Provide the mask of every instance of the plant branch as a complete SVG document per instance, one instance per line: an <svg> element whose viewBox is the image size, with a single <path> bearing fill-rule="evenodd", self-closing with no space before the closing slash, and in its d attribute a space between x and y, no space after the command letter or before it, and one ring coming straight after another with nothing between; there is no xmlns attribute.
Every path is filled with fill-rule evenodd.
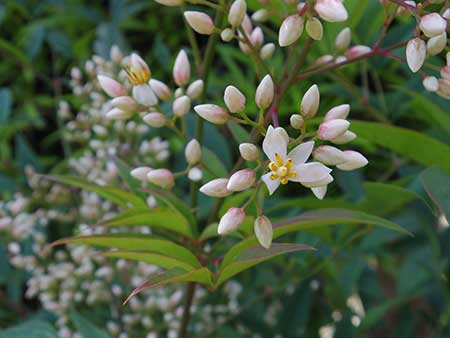
<svg viewBox="0 0 450 338"><path fill-rule="evenodd" d="M186 286L185 296L183 308L183 315L181 325L179 331L178 337L183 338L187 337L188 332L188 328L191 317L191 308L195 294L196 284L195 282L189 282Z"/></svg>

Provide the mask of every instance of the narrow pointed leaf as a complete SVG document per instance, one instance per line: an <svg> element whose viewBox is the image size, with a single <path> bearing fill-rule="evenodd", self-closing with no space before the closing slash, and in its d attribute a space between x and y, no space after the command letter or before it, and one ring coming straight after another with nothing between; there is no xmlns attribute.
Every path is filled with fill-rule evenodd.
<svg viewBox="0 0 450 338"><path fill-rule="evenodd" d="M437 167L432 167L423 172L420 177L425 189L427 193L433 201L438 207L440 212L446 215L447 220L450 220L450 177Z"/></svg>

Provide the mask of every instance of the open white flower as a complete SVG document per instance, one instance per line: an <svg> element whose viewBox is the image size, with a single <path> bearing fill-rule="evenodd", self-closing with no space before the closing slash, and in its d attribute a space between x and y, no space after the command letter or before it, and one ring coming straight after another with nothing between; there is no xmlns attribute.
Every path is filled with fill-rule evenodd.
<svg viewBox="0 0 450 338"><path fill-rule="evenodd" d="M263 142L263 151L271 161L269 165L270 172L262 176L262 179L267 186L270 194L273 194L280 184L287 184L289 181L298 182L306 187L311 188L323 187L334 180L329 172L333 171L321 163L317 162L313 162L305 163L310 156L314 147L313 141L303 143L297 146L288 154L287 149L289 138L285 130L281 127L275 128L269 126L266 136Z"/></svg>

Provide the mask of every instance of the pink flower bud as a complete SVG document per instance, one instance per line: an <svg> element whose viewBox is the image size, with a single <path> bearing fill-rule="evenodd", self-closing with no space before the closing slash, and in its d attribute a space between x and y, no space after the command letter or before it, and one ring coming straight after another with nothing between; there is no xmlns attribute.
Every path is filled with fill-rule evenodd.
<svg viewBox="0 0 450 338"><path fill-rule="evenodd" d="M213 21L210 16L202 12L194 11L187 11L183 13L186 20L193 30L200 34L211 35L214 31L215 27Z"/></svg>
<svg viewBox="0 0 450 338"><path fill-rule="evenodd" d="M130 171L131 176L141 181L147 181L147 174L153 169L149 167L139 167L134 169Z"/></svg>
<svg viewBox="0 0 450 338"><path fill-rule="evenodd" d="M348 49L351 41L351 31L349 27L346 27L339 32L335 40L335 47L337 51L344 51Z"/></svg>
<svg viewBox="0 0 450 338"><path fill-rule="evenodd" d="M193 139L186 145L185 150L185 157L189 165L194 165L200 161L202 154L201 147L199 143L196 139Z"/></svg>
<svg viewBox="0 0 450 338"><path fill-rule="evenodd" d="M250 143L243 143L239 145L239 149L241 156L244 160L251 161L257 161L259 158L259 151L257 147L254 144Z"/></svg>
<svg viewBox="0 0 450 338"><path fill-rule="evenodd" d="M345 157L345 159L344 163L337 165L337 169L338 168L342 170L347 171L358 169L367 165L368 161L363 155L358 152L350 150L348 150L343 152Z"/></svg>
<svg viewBox="0 0 450 338"><path fill-rule="evenodd" d="M249 188L253 185L255 181L256 175L254 171L250 169L242 169L233 174L229 179L227 186L228 191L241 191L245 190Z"/></svg>
<svg viewBox="0 0 450 338"><path fill-rule="evenodd" d="M203 176L203 174L202 170L196 167L194 167L190 169L188 173L188 179L194 182L198 182L198 181L202 180Z"/></svg>
<svg viewBox="0 0 450 338"><path fill-rule="evenodd" d="M303 31L303 18L296 14L287 17L283 22L280 28L278 39L280 47L285 47L290 45L299 39Z"/></svg>
<svg viewBox="0 0 450 338"><path fill-rule="evenodd" d="M137 110L139 106L138 104L132 97L128 96L121 96L115 98L111 100L111 104L116 108L118 108L124 111L128 111L132 112Z"/></svg>
<svg viewBox="0 0 450 338"><path fill-rule="evenodd" d="M423 84L424 88L428 91L435 92L439 89L439 83L437 78L433 76L428 76L423 79Z"/></svg>
<svg viewBox="0 0 450 338"><path fill-rule="evenodd" d="M180 50L176 58L173 69L173 77L175 82L178 86L182 86L186 85L189 81L190 77L190 64L186 53L184 50Z"/></svg>
<svg viewBox="0 0 450 338"><path fill-rule="evenodd" d="M313 39L316 40L321 40L323 35L323 27L321 23L317 18L313 17L309 19L308 19L305 26L307 34Z"/></svg>
<svg viewBox="0 0 450 338"><path fill-rule="evenodd" d="M254 223L254 231L260 245L267 249L269 249L271 245L273 237L273 231L272 224L269 218L263 215L259 215L261 216L257 217Z"/></svg>
<svg viewBox="0 0 450 338"><path fill-rule="evenodd" d="M341 0L317 0L314 8L321 18L329 22L341 22L347 20L348 14Z"/></svg>
<svg viewBox="0 0 450 338"><path fill-rule="evenodd" d="M270 75L266 75L262 80L258 86L256 92L255 97L255 101L258 107L263 110L269 107L273 100L274 94L274 84Z"/></svg>
<svg viewBox="0 0 450 338"><path fill-rule="evenodd" d="M441 34L446 31L447 23L445 19L439 14L437 13L431 13L426 15L421 18L419 26L423 33L428 37L433 37Z"/></svg>
<svg viewBox="0 0 450 338"><path fill-rule="evenodd" d="M125 120L131 118L134 112L124 111L118 108L113 108L105 114L106 118L113 120Z"/></svg>
<svg viewBox="0 0 450 338"><path fill-rule="evenodd" d="M436 93L442 97L446 99L450 99L450 80L448 79L440 79L438 80L439 84L439 89Z"/></svg>
<svg viewBox="0 0 450 338"><path fill-rule="evenodd" d="M314 84L314 85L310 87L304 95L301 102L301 114L306 118L311 118L315 116L318 110L320 99L320 95L319 91L318 86Z"/></svg>
<svg viewBox="0 0 450 338"><path fill-rule="evenodd" d="M422 66L425 60L427 50L425 42L419 38L415 38L408 41L406 49L406 55L407 63L412 72L417 72Z"/></svg>
<svg viewBox="0 0 450 338"><path fill-rule="evenodd" d="M230 208L222 217L219 222L218 229L218 234L220 235L224 235L234 231L237 230L244 220L245 218L245 214L244 209L240 208Z"/></svg>
<svg viewBox="0 0 450 338"><path fill-rule="evenodd" d="M214 124L224 124L229 120L230 116L227 111L223 108L219 106L212 104L201 104L203 105L198 105L194 107L194 109L198 115L199 115L206 120Z"/></svg>
<svg viewBox="0 0 450 338"><path fill-rule="evenodd" d="M343 163L346 159L343 152L337 148L327 145L324 145L320 146L314 150L313 155L314 159L326 165L335 165Z"/></svg>
<svg viewBox="0 0 450 338"><path fill-rule="evenodd" d="M347 130L350 124L347 120L341 119L334 119L329 121L321 123L317 132L317 134L318 138L322 140L331 140L345 133Z"/></svg>
<svg viewBox="0 0 450 338"><path fill-rule="evenodd" d="M330 109L326 114L324 118L324 121L329 121L335 119L346 119L349 113L350 109L350 105L348 104L341 104L343 105L336 106Z"/></svg>
<svg viewBox="0 0 450 338"><path fill-rule="evenodd" d="M157 2L163 5L170 6L178 6L183 4L183 0L154 0Z"/></svg>
<svg viewBox="0 0 450 338"><path fill-rule="evenodd" d="M175 184L175 177L171 171L167 169L154 169L147 173L147 180L151 183L166 189L168 189L172 188Z"/></svg>
<svg viewBox="0 0 450 338"><path fill-rule="evenodd" d="M331 63L334 59L335 58L331 55L327 54L320 57L314 62L314 66L319 66L325 64Z"/></svg>
<svg viewBox="0 0 450 338"><path fill-rule="evenodd" d="M115 80L107 76L102 75L98 75L97 78L101 87L105 92L105 93L111 97L125 96L127 95L127 91L125 87L121 84Z"/></svg>
<svg viewBox="0 0 450 338"><path fill-rule="evenodd" d="M227 107L231 113L239 113L244 111L245 107L246 99L244 95L235 87L230 85L226 87L224 94L224 101Z"/></svg>
<svg viewBox="0 0 450 338"><path fill-rule="evenodd" d="M188 87L186 92L189 97L194 100L199 98L202 94L204 89L204 84L203 80L199 79L190 84Z"/></svg>
<svg viewBox="0 0 450 338"><path fill-rule="evenodd" d="M170 99L172 94L168 86L163 82L152 78L151 80L150 78L149 84L152 89L159 99L166 101Z"/></svg>
<svg viewBox="0 0 450 338"><path fill-rule="evenodd" d="M145 84L133 86L132 91L132 95L135 100L141 105L150 107L155 105L159 102L155 94L151 88L146 82Z"/></svg>
<svg viewBox="0 0 450 338"><path fill-rule="evenodd" d="M304 120L302 116L298 114L292 114L290 118L290 125L295 129L300 130L304 125Z"/></svg>
<svg viewBox="0 0 450 338"><path fill-rule="evenodd" d="M253 46L257 49L259 49L262 45L264 41L264 34L261 28L260 27L256 27L252 32L250 36L250 41Z"/></svg>
<svg viewBox="0 0 450 338"><path fill-rule="evenodd" d="M352 47L345 53L345 54L348 59L352 59L372 52L372 50L369 46L361 45L357 45Z"/></svg>
<svg viewBox="0 0 450 338"><path fill-rule="evenodd" d="M337 136L337 137L330 140L332 143L340 145L343 144L350 142L356 138L357 136L355 133L347 130L344 134Z"/></svg>
<svg viewBox="0 0 450 338"><path fill-rule="evenodd" d="M160 128L164 126L166 123L166 119L165 115L159 112L150 112L143 117L144 122L152 127L156 128Z"/></svg>
<svg viewBox="0 0 450 338"><path fill-rule="evenodd" d="M271 59L275 51L276 47L274 43L267 43L262 47L260 51L260 55L261 59L266 60L267 60Z"/></svg>
<svg viewBox="0 0 450 338"><path fill-rule="evenodd" d="M242 26L247 35L250 35L253 30L253 27L250 19L247 14L244 17L244 22L243 20Z"/></svg>
<svg viewBox="0 0 450 338"><path fill-rule="evenodd" d="M445 79L450 80L450 66L446 66L442 68L440 72L441 77Z"/></svg>
<svg viewBox="0 0 450 338"><path fill-rule="evenodd" d="M220 198L225 197L231 194L232 192L227 189L227 185L229 180L226 178L218 178L220 179L215 179L203 185L199 190L204 194L211 197L218 197Z"/></svg>
<svg viewBox="0 0 450 338"><path fill-rule="evenodd" d="M436 55L442 52L445 48L447 44L447 36L446 32L443 32L442 34L435 36L431 38L427 41L427 51L429 55Z"/></svg>
<svg viewBox="0 0 450 338"><path fill-rule="evenodd" d="M186 115L189 111L191 107L191 102L190 98L186 95L179 97L173 101L172 107L173 113L176 116L181 117Z"/></svg>
<svg viewBox="0 0 450 338"><path fill-rule="evenodd" d="M243 22L246 13L247 7L246 1L244 0L235 0L231 6L229 12L228 17L228 21L232 27L236 27L240 26Z"/></svg>

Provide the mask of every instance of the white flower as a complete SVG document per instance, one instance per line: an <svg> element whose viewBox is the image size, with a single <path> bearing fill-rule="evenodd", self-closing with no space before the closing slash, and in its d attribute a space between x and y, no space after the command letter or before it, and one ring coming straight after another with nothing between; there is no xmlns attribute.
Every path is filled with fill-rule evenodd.
<svg viewBox="0 0 450 338"><path fill-rule="evenodd" d="M303 143L294 148L288 155L287 148L289 140L286 131L282 128L274 128L270 125L263 143L263 151L271 161L269 165L270 172L262 176L262 179L267 186L271 195L278 188L280 184L287 184L289 181L298 182L305 186L310 188L323 186L331 182L333 179L329 172L333 171L321 163L317 162L313 162L305 163L310 156L312 152L314 145L313 141Z"/></svg>

